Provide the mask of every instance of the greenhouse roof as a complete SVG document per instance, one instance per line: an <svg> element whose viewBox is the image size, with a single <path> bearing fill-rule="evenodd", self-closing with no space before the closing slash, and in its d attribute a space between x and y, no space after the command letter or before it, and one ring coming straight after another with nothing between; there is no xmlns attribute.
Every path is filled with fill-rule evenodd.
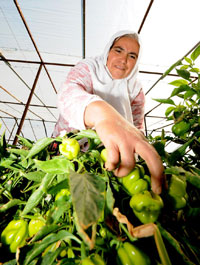
<svg viewBox="0 0 200 265"><path fill-rule="evenodd" d="M165 119L165 107L152 99L157 98L167 98L173 90L168 83L177 78L175 69L162 79L163 73L175 62L191 52L200 42L199 20L200 0L194 0L157 0L153 1L147 0L44 0L0 0L0 113L1 133L6 130L6 138L12 143L16 138L16 134L20 134L24 137L34 140L51 135L58 116L56 105L56 94L71 67L84 57L89 57L101 54L107 42L116 31L124 29L134 30L140 33L142 40L142 54L139 77L142 82L146 97L145 121L147 133L159 131L170 126L170 122Z"/></svg>

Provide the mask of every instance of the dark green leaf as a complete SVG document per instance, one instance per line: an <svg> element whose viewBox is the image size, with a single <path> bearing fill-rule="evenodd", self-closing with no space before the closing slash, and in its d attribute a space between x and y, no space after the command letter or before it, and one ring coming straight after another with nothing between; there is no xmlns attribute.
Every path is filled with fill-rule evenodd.
<svg viewBox="0 0 200 265"><path fill-rule="evenodd" d="M52 265L56 263L54 263L56 259L60 253L64 248L60 247L55 250L56 251L51 252L47 252L47 254L43 257L41 263L39 264L44 265Z"/></svg>
<svg viewBox="0 0 200 265"><path fill-rule="evenodd" d="M200 54L200 45L192 52L191 56L190 56L193 61L195 61Z"/></svg>
<svg viewBox="0 0 200 265"><path fill-rule="evenodd" d="M190 140L181 146L173 152L171 154L168 159L169 159L170 164L173 165L177 162L175 161L179 161L185 154L187 147L192 143L193 139L190 139Z"/></svg>
<svg viewBox="0 0 200 265"><path fill-rule="evenodd" d="M27 139L20 136L20 135L16 136L18 137L20 143L24 146L28 147L30 150L32 148L33 144L31 141Z"/></svg>
<svg viewBox="0 0 200 265"><path fill-rule="evenodd" d="M179 87L175 87L173 91L172 92L170 97L176 96L177 95L182 92L190 90L190 86L186 85L180 85Z"/></svg>
<svg viewBox="0 0 200 265"><path fill-rule="evenodd" d="M18 262L21 265L29 265L31 261L41 254L48 246L60 240L63 240L67 238L74 240L80 244L81 242L77 237L70 233L64 230L60 230L57 234L50 234L46 237L40 242L32 243L34 244L26 245L25 247L21 248L20 254Z"/></svg>
<svg viewBox="0 0 200 265"><path fill-rule="evenodd" d="M187 171L185 173L187 181L191 183L194 187L196 187L200 189L200 175L194 171L191 172Z"/></svg>
<svg viewBox="0 0 200 265"><path fill-rule="evenodd" d="M32 147L29 152L28 156L25 158L27 159L32 157L40 152L44 149L51 143L56 140L52 138L43 138L39 140L32 146Z"/></svg>
<svg viewBox="0 0 200 265"><path fill-rule="evenodd" d="M51 218L54 223L56 223L60 220L59 219L63 214L68 212L68 211L71 207L71 201L66 201L66 199L65 198L61 198L61 199L56 201L56 205L55 206L52 210L52 213Z"/></svg>
<svg viewBox="0 0 200 265"><path fill-rule="evenodd" d="M194 263L190 262L190 261L183 251L180 244L179 243L172 235L159 224L158 223L158 227L161 233L161 234L177 252L178 253L179 253L183 260L184 263L185 261L185 264L192 265L194 265ZM182 261L181 262L182 264Z"/></svg>
<svg viewBox="0 0 200 265"><path fill-rule="evenodd" d="M41 182L45 175L45 172L41 171L32 171L34 172L24 173L23 176L29 180L37 182Z"/></svg>
<svg viewBox="0 0 200 265"><path fill-rule="evenodd" d="M73 171L70 175L70 189L72 197L72 200L79 223L82 227L86 228L97 222L101 215L104 208L105 202L105 198L104 194L105 190L105 180L100 176L92 174L87 173L83 174L79 174Z"/></svg>
<svg viewBox="0 0 200 265"><path fill-rule="evenodd" d="M49 184L51 183L55 176L55 174L53 174L47 173L44 177L41 183L41 184L38 189L33 192L29 198L26 205L21 214L21 216L23 216L30 212L33 208L37 206L42 199L46 193L46 191L48 187Z"/></svg>
<svg viewBox="0 0 200 265"><path fill-rule="evenodd" d="M179 76L187 80L191 79L190 78L190 72L185 69L176 69L177 72Z"/></svg>
<svg viewBox="0 0 200 265"><path fill-rule="evenodd" d="M113 212L114 205L115 201L112 190L111 189L109 181L107 184L106 199L106 203L105 208L106 214L112 214Z"/></svg>
<svg viewBox="0 0 200 265"><path fill-rule="evenodd" d="M186 99L190 98L196 94L196 91L192 89L191 89L184 94L184 99Z"/></svg>
<svg viewBox="0 0 200 265"><path fill-rule="evenodd" d="M174 101L171 99L152 99L154 100L161 103L166 104L168 104L175 105Z"/></svg>
<svg viewBox="0 0 200 265"><path fill-rule="evenodd" d="M26 157L28 155L29 151L24 149L19 149L9 148L6 150L10 153L13 153L19 155L23 157Z"/></svg>

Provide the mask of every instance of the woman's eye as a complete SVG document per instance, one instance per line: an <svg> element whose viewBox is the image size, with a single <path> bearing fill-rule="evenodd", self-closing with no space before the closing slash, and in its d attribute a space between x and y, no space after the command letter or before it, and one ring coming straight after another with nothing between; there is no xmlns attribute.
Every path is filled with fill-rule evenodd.
<svg viewBox="0 0 200 265"><path fill-rule="evenodd" d="M132 59L136 59L136 57L137 56L133 55L128 56Z"/></svg>
<svg viewBox="0 0 200 265"><path fill-rule="evenodd" d="M115 50L117 53L121 53L121 49L116 48Z"/></svg>

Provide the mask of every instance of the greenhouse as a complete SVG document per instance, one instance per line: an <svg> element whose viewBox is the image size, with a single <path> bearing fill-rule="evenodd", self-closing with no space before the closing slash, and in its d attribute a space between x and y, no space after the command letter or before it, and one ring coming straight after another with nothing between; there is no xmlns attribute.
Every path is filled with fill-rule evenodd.
<svg viewBox="0 0 200 265"><path fill-rule="evenodd" d="M10 265L91 264L166 264L200 264L200 231L199 226L200 202L200 63L199 0L159 0L58 0L0 0L0 178L0 264ZM121 178L116 177L123 161L123 154L119 152L118 164L110 170L105 167L110 158L105 147L107 143L93 127L81 130L64 131L59 135L53 136L54 129L59 117L58 104L58 94L69 72L83 59L87 59L102 55L109 40L116 32L125 30L134 31L140 36L140 59L138 75L145 95L144 124L144 134L149 144L144 152L135 147L137 155L135 168L127 175ZM162 161L163 166L162 193L156 194L152 184L155 177L160 178L159 165ZM148 151L156 149L156 156Z"/></svg>

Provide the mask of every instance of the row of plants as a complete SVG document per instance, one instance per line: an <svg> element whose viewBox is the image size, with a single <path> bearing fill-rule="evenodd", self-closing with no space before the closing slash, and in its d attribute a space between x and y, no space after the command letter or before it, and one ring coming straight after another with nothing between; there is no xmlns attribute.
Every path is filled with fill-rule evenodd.
<svg viewBox="0 0 200 265"><path fill-rule="evenodd" d="M0 264L12 265L67 264L167 264L200 264L199 242L200 238L199 220L200 212L200 197L199 193L200 183L200 167L199 163L200 131L199 105L200 101L200 71L194 64L200 53L200 45L189 56L173 65L170 70L175 69L180 78L170 83L175 87L168 99L155 99L161 104L170 104L166 111L166 119L173 121L173 125L169 134L164 131L155 137L149 134L148 139L160 154L164 165L168 188L164 189L160 196L152 193L150 175L145 162L140 157L135 168L129 175L122 178L115 177L113 173L105 169L106 151L98 136L94 130L75 131L55 138L44 138L34 142L19 136L17 146L10 145L6 141L5 132L1 135L0 148L0 231L1 235L0 252ZM168 153L167 148L169 144L175 144L175 150ZM175 103L174 97L180 99L180 103Z"/></svg>

